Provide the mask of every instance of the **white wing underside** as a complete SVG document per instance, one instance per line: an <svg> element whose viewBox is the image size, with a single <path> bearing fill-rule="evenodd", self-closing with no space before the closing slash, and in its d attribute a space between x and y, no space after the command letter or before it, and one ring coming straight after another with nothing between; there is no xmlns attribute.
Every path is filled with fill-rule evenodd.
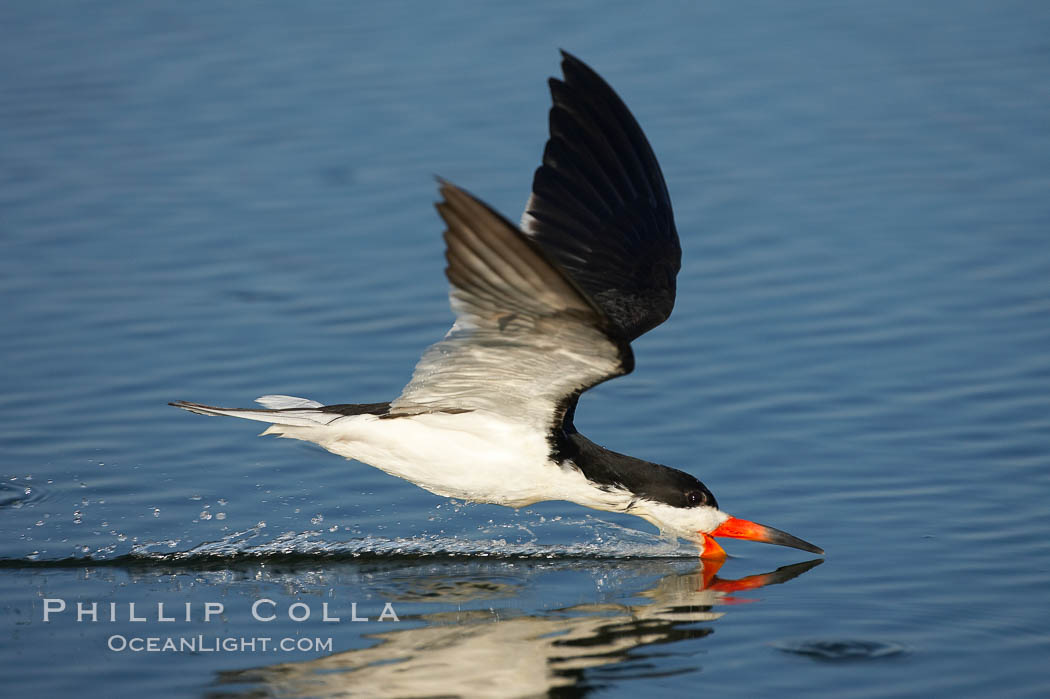
<svg viewBox="0 0 1050 699"><path fill-rule="evenodd" d="M613 341L606 332L606 317L566 275L546 258L539 248L511 224L465 192L445 182L440 190L446 199L437 208L445 220L450 301L457 320L443 339L426 350L416 367L411 380L391 406L392 413L443 410L484 410L543 429L549 429L552 418L568 397L629 370L629 346Z"/></svg>
<svg viewBox="0 0 1050 699"><path fill-rule="evenodd" d="M256 402L271 410L283 410L301 408L320 408L324 406L321 403L313 400L297 397L282 395L267 395L256 398Z"/></svg>

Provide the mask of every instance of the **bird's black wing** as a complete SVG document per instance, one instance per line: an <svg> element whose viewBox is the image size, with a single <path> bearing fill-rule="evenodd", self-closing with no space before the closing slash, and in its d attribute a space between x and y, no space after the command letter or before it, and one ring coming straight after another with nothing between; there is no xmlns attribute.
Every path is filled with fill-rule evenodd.
<svg viewBox="0 0 1050 699"><path fill-rule="evenodd" d="M601 308L623 340L630 341L667 319L673 309L681 252L669 197L659 164L644 133L624 103L599 75L578 59L562 51L564 80L549 79L553 102L549 118L550 134L522 222L522 229L543 248Z"/></svg>

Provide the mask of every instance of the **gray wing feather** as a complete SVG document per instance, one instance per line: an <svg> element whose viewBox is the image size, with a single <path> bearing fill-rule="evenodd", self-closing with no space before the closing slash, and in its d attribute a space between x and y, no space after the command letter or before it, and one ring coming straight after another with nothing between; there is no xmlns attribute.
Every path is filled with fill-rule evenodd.
<svg viewBox="0 0 1050 699"><path fill-rule="evenodd" d="M445 338L428 348L418 363L411 381L391 406L391 413L443 410L485 410L547 429L572 398L593 385L629 372L634 365L629 345L610 336L610 322L601 309L531 240L516 227L473 196L449 183L441 182L442 201L436 207L446 223L446 274L451 284L450 302L457 319Z"/></svg>

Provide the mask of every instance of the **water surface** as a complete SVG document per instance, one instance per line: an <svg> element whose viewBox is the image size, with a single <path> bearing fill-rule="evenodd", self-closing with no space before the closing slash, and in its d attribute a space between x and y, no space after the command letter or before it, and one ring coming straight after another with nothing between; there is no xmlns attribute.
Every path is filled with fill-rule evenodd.
<svg viewBox="0 0 1050 699"><path fill-rule="evenodd" d="M1050 482L1050 132L1047 127L1050 12L1029 3L826 4L648 8L625 2L479 9L468 5L254 5L122 3L62 7L10 2L0 9L0 321L0 559L3 677L29 696L305 696L439 693L635 695L640 689L739 696L1044 696L1050 685L1050 544L1044 534ZM618 89L645 128L666 172L685 253L673 319L636 343L637 372L588 393L576 424L599 444L694 472L730 512L793 532L829 551L822 566L797 551L732 541L722 570L703 570L689 550L663 543L645 522L552 502L515 510L452 502L305 444L257 438L258 424L185 415L165 405L174 398L237 406L274 392L334 403L388 400L399 392L421 351L450 325L433 173L465 186L514 219L519 215L546 136L547 76L556 73L559 46L590 62ZM109 650L112 636L331 639L331 647L281 652L142 652ZM76 601L120 610L115 621L75 621ZM191 621L159 622L157 604L191 607ZM269 598L278 619L258 622L250 607ZM66 601L69 610L43 622L46 599ZM300 623L286 613L298 601L312 612ZM204 604L223 603L223 615L203 621ZM321 621L323 602L344 621ZM389 602L400 620L377 619ZM353 602L368 621L348 621ZM150 618L131 622L129 603Z"/></svg>

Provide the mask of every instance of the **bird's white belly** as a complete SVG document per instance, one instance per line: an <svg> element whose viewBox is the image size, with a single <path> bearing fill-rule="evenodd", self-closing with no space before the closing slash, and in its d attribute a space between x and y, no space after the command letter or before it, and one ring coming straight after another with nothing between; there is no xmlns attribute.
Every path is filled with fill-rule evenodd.
<svg viewBox="0 0 1050 699"><path fill-rule="evenodd" d="M549 460L549 444L543 434L479 411L458 414L438 413L388 419L367 415L342 418L323 428L272 427L268 432L315 442L334 453L363 462L410 481L437 495L518 507L549 499L568 499L583 479L578 470L559 466Z"/></svg>

